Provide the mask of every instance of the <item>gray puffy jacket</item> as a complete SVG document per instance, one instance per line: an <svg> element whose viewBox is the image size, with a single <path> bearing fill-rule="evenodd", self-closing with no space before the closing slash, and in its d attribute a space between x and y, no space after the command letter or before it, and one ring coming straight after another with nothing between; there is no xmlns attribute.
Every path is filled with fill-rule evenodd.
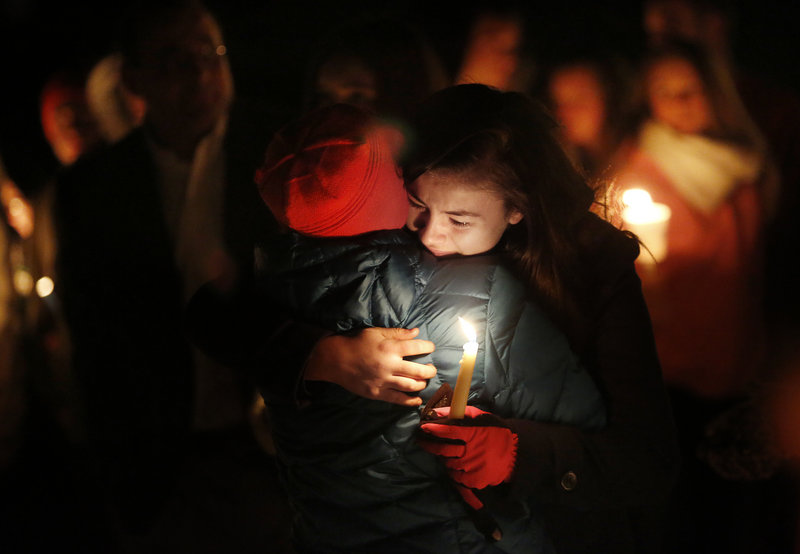
<svg viewBox="0 0 800 554"><path fill-rule="evenodd" d="M454 385L465 339L457 320L461 315L477 328L479 348L468 403L501 416L567 424L593 429L605 425L605 412L600 393L561 333L535 304L527 300L525 287L491 255L439 260L423 251L412 234L399 230L372 233L353 238L309 238L291 232L257 252L258 279L262 292L307 321L339 333L369 327L420 327L420 337L435 342L436 351L415 361L434 364L438 372L420 396L427 401L445 380ZM311 401L300 407L289 401L269 400L274 437L285 485L296 513L294 533L298 549L303 552L551 552L535 498L492 515L503 531L503 539L490 544L477 529L437 458L417 447L414 436L420 420L418 410L358 397L331 383L310 383Z"/></svg>

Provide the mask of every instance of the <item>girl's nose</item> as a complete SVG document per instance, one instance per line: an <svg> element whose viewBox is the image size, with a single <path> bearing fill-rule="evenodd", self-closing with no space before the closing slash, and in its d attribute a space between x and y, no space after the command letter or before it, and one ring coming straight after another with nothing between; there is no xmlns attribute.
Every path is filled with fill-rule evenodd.
<svg viewBox="0 0 800 554"><path fill-rule="evenodd" d="M429 217L420 228L420 241L427 247L435 249L443 245L445 234L443 231L443 226L439 218L433 217Z"/></svg>

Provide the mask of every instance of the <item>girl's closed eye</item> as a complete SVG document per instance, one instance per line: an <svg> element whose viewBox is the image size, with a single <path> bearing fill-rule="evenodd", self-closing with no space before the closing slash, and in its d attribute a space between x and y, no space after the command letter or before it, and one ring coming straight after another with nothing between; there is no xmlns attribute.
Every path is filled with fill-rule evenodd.
<svg viewBox="0 0 800 554"><path fill-rule="evenodd" d="M522 219L522 214L516 210L509 209L507 200L492 181L479 181L475 185L464 175L447 171L428 170L408 185L409 215L406 222L409 230L416 232L422 244L437 257L459 255L469 256L488 252L498 244L509 225L517 223Z"/></svg>
<svg viewBox="0 0 800 554"><path fill-rule="evenodd" d="M408 201L410 208L417 210L423 210L427 209L426 206L420 203L409 196Z"/></svg>

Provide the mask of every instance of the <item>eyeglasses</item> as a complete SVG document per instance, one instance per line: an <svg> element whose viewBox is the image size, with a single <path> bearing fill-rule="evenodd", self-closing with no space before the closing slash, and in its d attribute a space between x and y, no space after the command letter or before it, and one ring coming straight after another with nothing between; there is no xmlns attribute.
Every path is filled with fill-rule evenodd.
<svg viewBox="0 0 800 554"><path fill-rule="evenodd" d="M165 75L186 74L205 69L215 69L219 67L227 52L226 46L222 44L215 45L211 44L197 44L165 47L148 57L152 59L152 65L158 73Z"/></svg>

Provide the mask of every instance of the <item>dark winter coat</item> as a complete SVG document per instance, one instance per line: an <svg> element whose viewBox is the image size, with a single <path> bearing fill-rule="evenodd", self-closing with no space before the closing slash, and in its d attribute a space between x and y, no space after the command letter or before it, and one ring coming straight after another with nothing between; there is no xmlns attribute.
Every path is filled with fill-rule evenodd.
<svg viewBox="0 0 800 554"><path fill-rule="evenodd" d="M534 303L527 301L525 287L491 255L439 260L421 250L415 238L404 231L385 231L351 239L319 239L290 234L257 254L262 292L309 322L339 333L366 327L420 327L420 337L435 342L436 352L415 361L434 364L438 373L421 395L426 401L445 380L454 386L465 339L457 322L460 315L477 328L479 349L468 402L504 418L528 419L597 429L605 424L605 412L600 394L563 335ZM300 550L362 552L551 552L536 499L531 497L492 514L504 532L502 541L491 544L478 532L438 460L417 446L414 435L419 424L419 410L358 397L330 383L311 383L309 403L302 405L268 395L275 442L287 489L297 512L295 531Z"/></svg>

